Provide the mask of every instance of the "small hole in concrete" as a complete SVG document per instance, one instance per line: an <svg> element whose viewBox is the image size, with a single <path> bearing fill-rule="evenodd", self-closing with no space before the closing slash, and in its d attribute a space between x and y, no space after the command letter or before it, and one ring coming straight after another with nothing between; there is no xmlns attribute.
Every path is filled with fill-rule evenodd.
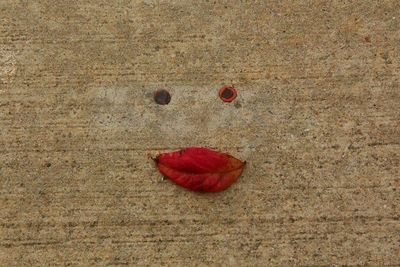
<svg viewBox="0 0 400 267"><path fill-rule="evenodd" d="M171 96L169 92L168 91L164 89L161 89L154 92L154 99L156 103L161 105L165 105L169 104L170 100L171 100Z"/></svg>
<svg viewBox="0 0 400 267"><path fill-rule="evenodd" d="M236 97L237 96L237 92L235 88L227 86L226 86L219 89L219 97L225 102L232 102Z"/></svg>

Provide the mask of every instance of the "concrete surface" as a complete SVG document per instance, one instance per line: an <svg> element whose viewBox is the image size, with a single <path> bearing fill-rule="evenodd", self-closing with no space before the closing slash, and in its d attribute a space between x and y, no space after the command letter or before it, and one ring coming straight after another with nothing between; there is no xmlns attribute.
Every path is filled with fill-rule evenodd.
<svg viewBox="0 0 400 267"><path fill-rule="evenodd" d="M400 1L53 1L0 0L0 260L2 266L330 266L399 266L400 200ZM197 194L181 189L166 180L162 181L149 156L189 146L205 146L227 152L248 162L247 168L237 184L221 194ZM223 103L217 96L219 86L233 84L239 90L235 103ZM157 88L167 88L172 94L171 104L164 106L156 105L151 96Z"/></svg>

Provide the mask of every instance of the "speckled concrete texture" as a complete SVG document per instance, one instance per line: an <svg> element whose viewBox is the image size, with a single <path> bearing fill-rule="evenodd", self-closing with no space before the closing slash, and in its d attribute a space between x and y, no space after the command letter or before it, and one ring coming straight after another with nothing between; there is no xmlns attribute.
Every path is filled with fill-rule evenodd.
<svg viewBox="0 0 400 267"><path fill-rule="evenodd" d="M400 256L400 2L395 0L379 1L101 1L52 1L0 0L0 261L2 266L358 266L400 266ZM183 189L162 178L155 168L150 156L190 146L203 146L226 152L249 163L239 182L220 194L198 194ZM238 98L232 103L223 103L218 96L218 88L233 84L238 90ZM152 92L162 88L168 90L173 98L167 106L156 105Z"/></svg>

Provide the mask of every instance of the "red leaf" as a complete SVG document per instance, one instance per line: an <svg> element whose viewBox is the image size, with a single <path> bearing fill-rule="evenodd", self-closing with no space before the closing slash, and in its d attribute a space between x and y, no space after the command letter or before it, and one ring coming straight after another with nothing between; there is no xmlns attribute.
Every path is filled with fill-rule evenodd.
<svg viewBox="0 0 400 267"><path fill-rule="evenodd" d="M194 191L211 192L218 192L227 188L237 180L244 169L245 163L229 155L204 148L193 147L182 150L169 153L160 154L155 160L159 171L165 176L177 184L183 187Z"/></svg>

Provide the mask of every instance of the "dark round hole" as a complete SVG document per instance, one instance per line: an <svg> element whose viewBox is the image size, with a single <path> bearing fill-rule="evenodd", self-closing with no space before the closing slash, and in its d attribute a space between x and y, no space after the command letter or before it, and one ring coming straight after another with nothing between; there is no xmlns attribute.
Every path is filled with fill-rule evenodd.
<svg viewBox="0 0 400 267"><path fill-rule="evenodd" d="M225 89L224 91L223 89L222 96L223 98L227 99L231 98L234 94L231 90L227 89Z"/></svg>
<svg viewBox="0 0 400 267"><path fill-rule="evenodd" d="M222 87L221 89L220 87L219 94L220 98L225 102L231 102L236 98L237 94L236 89L232 87Z"/></svg>
<svg viewBox="0 0 400 267"><path fill-rule="evenodd" d="M164 89L160 89L160 90L155 91L154 95L154 99L156 103L161 105L165 105L169 104L170 100L171 100L171 96L169 92L168 91Z"/></svg>

